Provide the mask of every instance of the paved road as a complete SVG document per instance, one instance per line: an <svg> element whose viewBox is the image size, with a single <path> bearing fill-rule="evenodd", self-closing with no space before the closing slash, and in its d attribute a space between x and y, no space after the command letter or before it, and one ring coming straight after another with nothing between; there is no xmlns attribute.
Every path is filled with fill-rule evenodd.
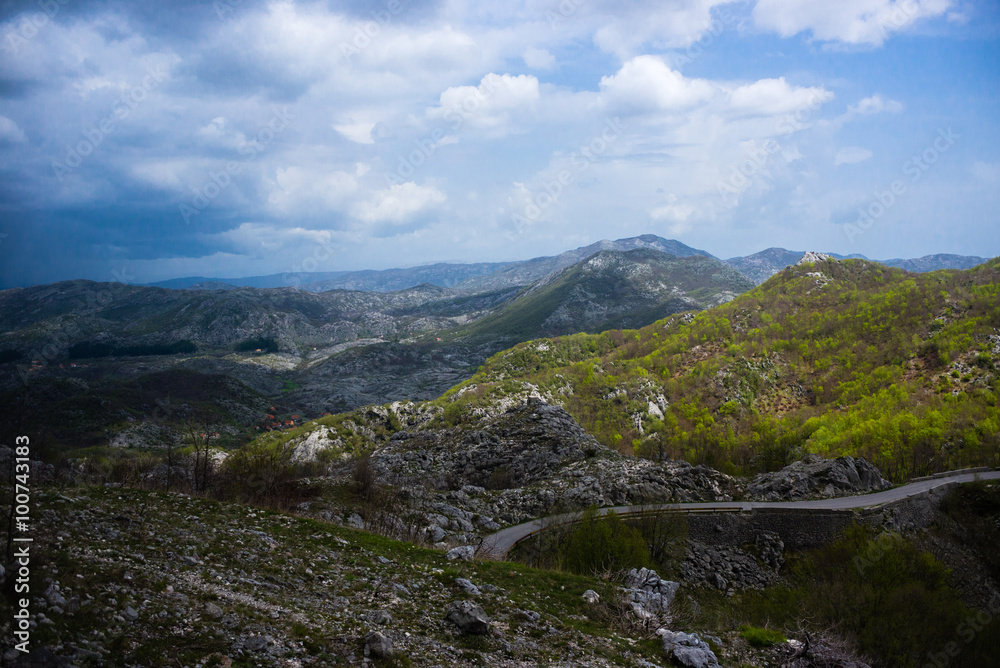
<svg viewBox="0 0 1000 668"><path fill-rule="evenodd" d="M985 471L977 473L952 472L932 479L923 480L888 490L869 494L807 501L759 502L708 502L637 506L618 506L602 508L597 512L604 514L613 511L620 515L634 514L655 511L689 512L724 511L739 511L759 509L783 509L791 511L823 509L828 510L849 510L875 506L903 499L907 497L925 493L934 488L953 483L972 482L978 474L979 479L1000 479L1000 471ZM503 529L485 538L483 544L487 551L499 558L505 555L517 543L527 537L559 522L574 519L578 514L568 513L561 515L535 520Z"/></svg>

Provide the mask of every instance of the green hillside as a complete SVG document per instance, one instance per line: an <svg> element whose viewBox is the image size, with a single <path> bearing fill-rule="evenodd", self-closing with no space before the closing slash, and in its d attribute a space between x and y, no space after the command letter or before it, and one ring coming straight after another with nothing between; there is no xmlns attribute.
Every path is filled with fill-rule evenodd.
<svg viewBox="0 0 1000 668"><path fill-rule="evenodd" d="M650 458L681 458L743 473L779 468L805 451L830 456L865 455L896 481L937 470L980 464L1000 465L1000 417L997 370L1000 359L1000 259L972 269L916 275L857 259L791 267L731 302L703 312L676 315L643 328L528 342L492 357L475 376L441 398L450 421L457 422L531 386L550 401L563 406L603 443Z"/></svg>

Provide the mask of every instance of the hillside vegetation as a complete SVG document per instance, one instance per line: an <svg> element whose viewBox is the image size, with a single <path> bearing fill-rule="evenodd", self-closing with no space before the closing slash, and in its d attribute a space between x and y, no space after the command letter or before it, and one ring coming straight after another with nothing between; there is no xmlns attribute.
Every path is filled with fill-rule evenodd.
<svg viewBox="0 0 1000 668"><path fill-rule="evenodd" d="M859 259L793 266L733 301L704 312L677 315L637 330L614 330L598 335L577 335L525 343L492 357L474 377L439 400L449 421L456 424L513 395L537 394L562 406L604 444L651 458L681 458L738 473L779 468L805 451L826 456L861 455L871 460L896 481L933 471L972 465L1000 463L1000 411L997 407L997 367L1000 355L1000 259L969 270L915 275Z"/></svg>

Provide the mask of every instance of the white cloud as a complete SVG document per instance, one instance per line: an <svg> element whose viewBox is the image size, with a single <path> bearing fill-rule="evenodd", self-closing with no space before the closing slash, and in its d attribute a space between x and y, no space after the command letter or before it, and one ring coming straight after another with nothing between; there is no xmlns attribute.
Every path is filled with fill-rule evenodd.
<svg viewBox="0 0 1000 668"><path fill-rule="evenodd" d="M814 107L833 99L833 93L820 87L811 87L807 88L792 86L785 81L784 76L776 79L764 79L737 88L730 93L731 106L736 110L752 114L769 115L785 114L809 107Z"/></svg>
<svg viewBox="0 0 1000 668"><path fill-rule="evenodd" d="M18 143L27 141L27 137L14 121L4 116L0 115L0 141L14 142Z"/></svg>
<svg viewBox="0 0 1000 668"><path fill-rule="evenodd" d="M394 184L389 188L375 192L370 199L357 205L354 209L354 216L366 223L404 223L434 207L447 201L446 195L432 186L421 186L411 182L400 184Z"/></svg>
<svg viewBox="0 0 1000 668"><path fill-rule="evenodd" d="M555 65L557 59L547 50L530 47L525 50L522 58L527 66L532 69L541 70L551 70Z"/></svg>
<svg viewBox="0 0 1000 668"><path fill-rule="evenodd" d="M487 131L491 136L500 137L518 130L518 121L532 113L541 98L538 79L530 75L513 76L508 74L499 75L491 73L484 76L478 86L463 86L451 87L441 93L438 106L427 110L427 116L432 119L446 121L454 131L467 124L478 129Z"/></svg>
<svg viewBox="0 0 1000 668"><path fill-rule="evenodd" d="M879 46L893 33L906 29L920 19L943 15L952 4L950 0L816 0L759 0L753 10L753 19L758 27L776 32L783 37L789 37L809 31L816 40L861 45Z"/></svg>
<svg viewBox="0 0 1000 668"><path fill-rule="evenodd" d="M313 211L327 212L339 210L348 204L350 200L356 196L360 188L358 179L369 171L368 165L360 163L355 166L354 173L341 170L328 171L318 166L308 168L293 166L276 169L273 189L269 197L269 202L276 211L282 213Z"/></svg>
<svg viewBox="0 0 1000 668"><path fill-rule="evenodd" d="M869 115L881 113L899 113L903 110L903 106L900 102L893 100L883 100L881 96L877 94L870 97L865 98L859 101L857 105L849 106L849 113L864 115Z"/></svg>
<svg viewBox="0 0 1000 668"><path fill-rule="evenodd" d="M243 253L255 256L260 256L287 248L296 248L304 244L330 244L332 233L328 230L317 230L298 227L286 228L266 223L258 223L246 222L235 228L205 237L221 242Z"/></svg>
<svg viewBox="0 0 1000 668"><path fill-rule="evenodd" d="M603 102L613 109L628 112L648 112L680 109L710 99L714 93L713 86L703 80L686 78L679 72L672 70L659 58L647 55L634 58L625 63L616 74L603 77L600 81Z"/></svg>
<svg viewBox="0 0 1000 668"><path fill-rule="evenodd" d="M649 215L653 221L663 223L668 223L671 235L680 235L690 230L691 226L690 220L696 212L696 208L690 204L678 204L676 195L671 194L667 198L667 204L654 208Z"/></svg>
<svg viewBox="0 0 1000 668"><path fill-rule="evenodd" d="M991 163L980 161L976 161L972 167L972 174L979 180L990 185L1000 185L1000 162Z"/></svg>
<svg viewBox="0 0 1000 668"><path fill-rule="evenodd" d="M356 143L363 144L370 144L374 143L372 132L376 124L375 122L362 121L337 124L333 126L337 131L348 139Z"/></svg>
<svg viewBox="0 0 1000 668"><path fill-rule="evenodd" d="M846 147L839 150L836 155L834 161L835 166L839 166L843 164L853 164L862 162L870 159L873 155L872 151L858 147Z"/></svg>
<svg viewBox="0 0 1000 668"><path fill-rule="evenodd" d="M616 54L624 60L636 54L647 44L658 50L688 47L708 32L721 32L729 24L734 22L731 14L724 14L724 20L713 19L713 8L730 4L735 0L678 0L623 3L619 1L607 0L596 3L593 11L584 14L598 23L593 38L596 45L604 51Z"/></svg>

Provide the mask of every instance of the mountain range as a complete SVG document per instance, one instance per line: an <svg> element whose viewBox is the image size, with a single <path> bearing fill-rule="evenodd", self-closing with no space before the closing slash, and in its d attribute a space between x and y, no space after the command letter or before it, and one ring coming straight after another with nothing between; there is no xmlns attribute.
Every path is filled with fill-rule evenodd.
<svg viewBox="0 0 1000 668"><path fill-rule="evenodd" d="M275 274L242 278L220 278L190 277L174 279L148 284L155 287L208 290L233 289L237 287L273 288L278 287L295 287L314 292L338 289L364 291L393 291L406 289L425 283L470 292L532 283L603 250L627 251L642 248L648 248L680 257L694 256L715 257L706 251L693 248L678 241L647 234L618 240L604 240L553 256L545 256L522 261L483 263L438 263L414 267L377 270ZM772 247L750 255L733 257L724 261L757 285L785 267L795 264L805 252ZM918 273L946 269L967 269L985 262L988 258L943 254L936 254L913 259L889 259L880 263ZM826 253L838 259L869 259L859 254L843 255Z"/></svg>

